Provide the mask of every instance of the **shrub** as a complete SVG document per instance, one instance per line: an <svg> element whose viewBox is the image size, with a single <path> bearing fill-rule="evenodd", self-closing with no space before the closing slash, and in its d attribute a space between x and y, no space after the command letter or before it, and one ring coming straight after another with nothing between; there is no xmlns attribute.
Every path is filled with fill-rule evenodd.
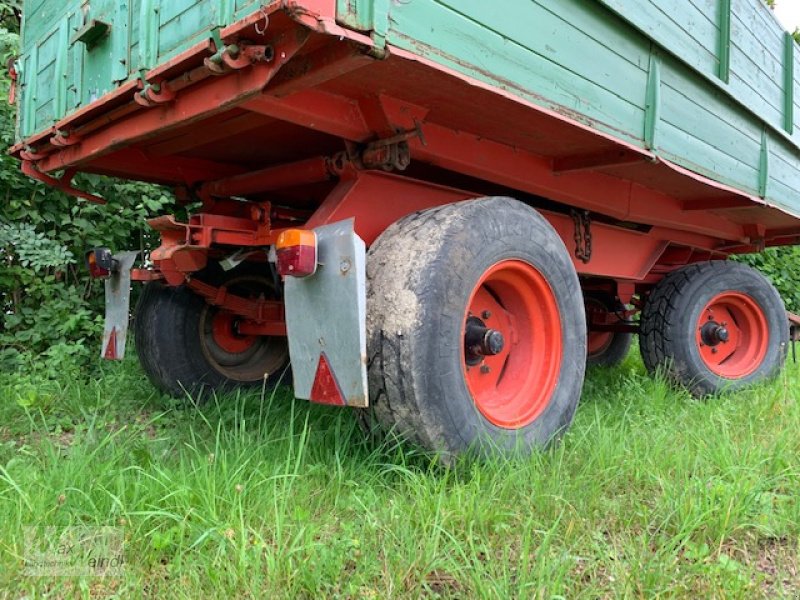
<svg viewBox="0 0 800 600"><path fill-rule="evenodd" d="M99 206L75 199L26 177L21 173L18 161L2 151L0 155L0 311L0 369L16 369L24 365L56 373L68 366L93 364L99 349L99 337L102 327L103 289L101 283L91 280L83 265L83 253L88 248L103 245L116 249L149 248L158 239L144 223L148 217L169 211L172 200L162 189L141 183L121 182L93 176L79 176L77 185L109 200L108 206ZM15 53L18 40L14 15L19 3L0 0L0 58L4 64ZM0 67L0 148L7 148L14 144L15 111L7 102L10 83L4 68Z"/></svg>

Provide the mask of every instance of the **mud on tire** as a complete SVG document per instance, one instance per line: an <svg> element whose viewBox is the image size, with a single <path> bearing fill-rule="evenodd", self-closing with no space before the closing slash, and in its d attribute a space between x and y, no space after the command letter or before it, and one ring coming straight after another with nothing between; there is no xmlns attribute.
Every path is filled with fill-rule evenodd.
<svg viewBox="0 0 800 600"><path fill-rule="evenodd" d="M577 275L568 251L550 224L534 210L509 198L490 198L459 203L412 214L390 227L370 249L367 263L369 384L373 416L383 431L391 430L430 450L453 456L473 448L529 451L546 445L570 425L582 390L586 355L586 332L585 313ZM472 293L487 272L499 264L528 265L550 285L559 322L556 327L561 351L556 351L559 367L547 403L533 421L516 427L499 426L487 417L493 407L479 409L465 376L464 328ZM519 335L521 348L540 332L528 329ZM536 389L523 390L535 396Z"/></svg>

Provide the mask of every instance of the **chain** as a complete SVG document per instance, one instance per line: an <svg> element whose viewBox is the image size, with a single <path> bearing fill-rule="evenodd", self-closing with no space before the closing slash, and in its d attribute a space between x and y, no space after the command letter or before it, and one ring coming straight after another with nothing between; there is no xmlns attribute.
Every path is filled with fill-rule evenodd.
<svg viewBox="0 0 800 600"><path fill-rule="evenodd" d="M584 263L590 263L592 256L592 246L591 219L589 211L581 211L573 210L571 213L575 228L575 233L574 238L576 247L575 250L575 256Z"/></svg>
<svg viewBox="0 0 800 600"><path fill-rule="evenodd" d="M269 26L269 14L266 5L262 5L260 11L264 19L264 23L261 27L257 21L254 27L256 32L258 36L264 36Z"/></svg>

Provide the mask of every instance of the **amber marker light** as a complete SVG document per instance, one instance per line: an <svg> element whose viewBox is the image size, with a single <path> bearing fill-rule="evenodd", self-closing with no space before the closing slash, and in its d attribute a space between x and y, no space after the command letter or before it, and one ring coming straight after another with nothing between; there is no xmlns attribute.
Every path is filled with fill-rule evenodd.
<svg viewBox="0 0 800 600"><path fill-rule="evenodd" d="M110 277L111 273L115 271L116 266L116 262L112 255L111 251L107 248L102 247L100 248L95 248L87 252L85 257L88 270L91 277L97 279L104 279Z"/></svg>
<svg viewBox="0 0 800 600"><path fill-rule="evenodd" d="M308 277L316 273L318 263L317 242L316 232L308 230L293 229L282 232L279 236L276 244L277 264L278 273L282 276L288 276L300 278Z"/></svg>

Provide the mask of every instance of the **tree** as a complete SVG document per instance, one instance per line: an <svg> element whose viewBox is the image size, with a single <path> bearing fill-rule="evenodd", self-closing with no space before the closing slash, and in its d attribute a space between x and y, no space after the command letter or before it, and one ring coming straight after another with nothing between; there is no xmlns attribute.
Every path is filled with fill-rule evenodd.
<svg viewBox="0 0 800 600"><path fill-rule="evenodd" d="M98 177L82 176L79 185L109 200L109 206L103 207L76 200L24 176L17 161L3 150L15 143L15 108L7 103L11 81L4 67L8 59L18 52L21 0L0 0L0 174L0 370L10 370L23 364L36 364L56 374L67 365L94 364L102 325L103 294L101 285L90 279L83 265L82 255L87 248L104 245L119 249L148 247L158 238L145 225L146 218L169 211L172 200L162 189L138 183L120 182Z"/></svg>

